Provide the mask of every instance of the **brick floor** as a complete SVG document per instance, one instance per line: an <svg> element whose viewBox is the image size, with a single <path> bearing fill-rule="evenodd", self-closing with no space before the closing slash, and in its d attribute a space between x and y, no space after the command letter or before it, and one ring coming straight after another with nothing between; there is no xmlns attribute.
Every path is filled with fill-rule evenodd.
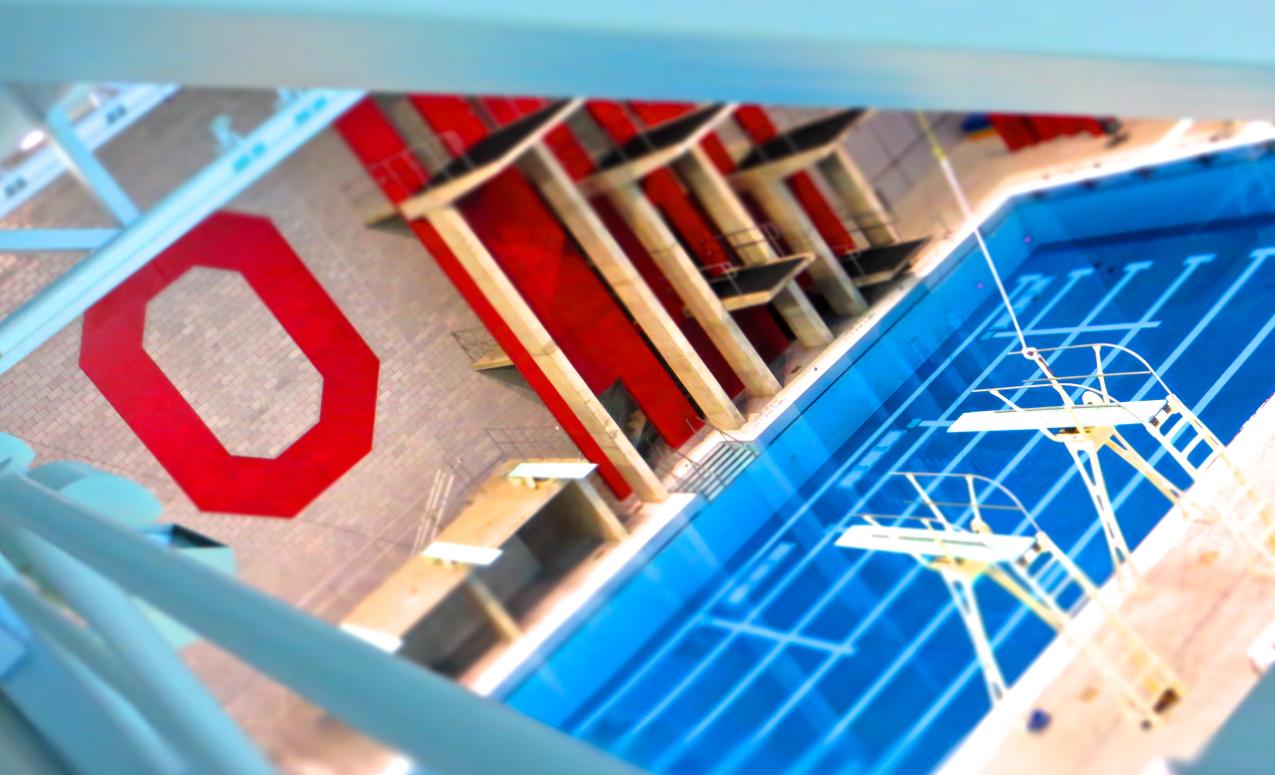
<svg viewBox="0 0 1275 775"><path fill-rule="evenodd" d="M77 367L81 323L77 320L0 378L0 429L28 440L43 459L82 459L144 483L165 503L165 516L235 547L242 580L326 619L336 620L407 557L431 484L440 468L478 473L503 455L488 429L531 428L548 439L560 435L550 414L517 377L477 374L451 332L481 325L421 246L414 239L367 230L342 187L363 175L337 135L325 131L226 208L269 216L382 362L374 451L291 521L199 512ZM198 268L179 280L149 305L145 346L227 447L240 454L273 456L314 422L321 381L305 358L237 275ZM185 89L106 147L100 156L141 207L152 205L168 190L214 158L216 147L206 125L219 113L228 112L244 132L270 113L272 94ZM291 731L317 712L208 646L197 645L186 655L236 717L269 749L283 757ZM64 177L0 224L0 228L111 225L95 204ZM80 258L76 254L0 255L0 315L9 312Z"/></svg>

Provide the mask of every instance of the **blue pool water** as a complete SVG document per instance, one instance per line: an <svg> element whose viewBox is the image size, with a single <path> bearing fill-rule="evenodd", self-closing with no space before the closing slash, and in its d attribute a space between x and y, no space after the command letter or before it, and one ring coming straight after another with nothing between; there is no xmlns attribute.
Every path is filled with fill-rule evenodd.
<svg viewBox="0 0 1275 775"><path fill-rule="evenodd" d="M607 596L583 623L505 694L508 704L645 768L662 773L751 773L922 772L934 768L987 711L989 701L969 642L941 581L906 558L839 549L832 544L855 511L905 508L882 479L895 470L972 472L995 478L1017 493L1046 531L1098 580L1110 575L1110 558L1085 493L1063 449L1034 433L948 434L945 425L966 410L996 407L996 400L973 388L1017 384L1030 374L980 257L963 246L766 433L764 454L723 495L702 509ZM985 230L1030 341L1036 347L1095 342L1121 343L1141 353L1219 436L1228 441L1275 387L1275 159L1265 147L1248 149L1061 188L1012 203L990 219ZM1007 678L1012 681L1048 643L1052 633L984 584L985 619ZM1146 535L1167 508L1162 498L1112 458L1105 467L1119 518L1131 545Z"/></svg>

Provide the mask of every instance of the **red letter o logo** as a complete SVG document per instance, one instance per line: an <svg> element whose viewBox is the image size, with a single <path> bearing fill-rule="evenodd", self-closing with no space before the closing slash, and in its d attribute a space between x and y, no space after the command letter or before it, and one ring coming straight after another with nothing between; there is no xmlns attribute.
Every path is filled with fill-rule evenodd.
<svg viewBox="0 0 1275 775"><path fill-rule="evenodd" d="M85 315L79 366L200 510L284 517L294 516L368 453L373 443L379 360L268 218L231 213L217 213L197 226L91 308ZM318 421L274 459L232 455L144 349L143 340L147 303L195 266L239 272L324 380Z"/></svg>

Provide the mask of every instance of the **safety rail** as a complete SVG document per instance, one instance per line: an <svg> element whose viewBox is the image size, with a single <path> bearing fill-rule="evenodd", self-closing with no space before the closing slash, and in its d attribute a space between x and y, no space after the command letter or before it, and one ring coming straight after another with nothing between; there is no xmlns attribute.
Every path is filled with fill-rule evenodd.
<svg viewBox="0 0 1275 775"><path fill-rule="evenodd" d="M732 259L745 251L760 250L767 252L776 257L790 253L789 245L779 227L774 222L763 222L749 227L721 233L701 241L699 255L704 261L715 265L732 263Z"/></svg>
<svg viewBox="0 0 1275 775"><path fill-rule="evenodd" d="M948 430L953 431L1032 429L1065 446L1093 502L1105 534L1114 568L1131 572L1130 551L1116 517L1098 456L1106 448L1122 459L1188 517L1221 524L1250 556L1250 564L1263 574L1275 573L1275 507L1254 487L1244 470L1228 455L1225 445L1169 387L1147 360L1126 346L1107 343L1090 343L1047 348L1025 348L1019 352L1039 374L1014 385L975 389L998 399L1007 409L964 413ZM1140 426L1195 484L1215 462L1225 467L1231 491L1220 504L1189 495L1125 438L1118 426ZM1050 390L1059 399L1057 404L1025 405L1022 398L1039 394ZM1080 366L1065 370L1056 360L1080 354ZM1131 397L1120 399L1116 386L1138 385ZM1203 448L1205 455L1197 460L1196 453ZM1128 365L1111 368L1119 360ZM1059 377L1055 369L1068 371Z"/></svg>
<svg viewBox="0 0 1275 775"><path fill-rule="evenodd" d="M0 601L0 629L11 654L15 640L30 658L12 663L0 676L0 690L25 713L55 700L61 715L28 713L51 744L73 763L95 771L247 773L272 772L274 767L238 728L139 611L134 599L145 602L304 698L436 772L633 773L633 768L467 690L156 543L133 528L139 515L110 507L112 495L145 492L140 486L79 464L53 463L28 470L30 447L0 434ZM34 572L24 577L13 567L13 553L19 550ZM15 676L44 682L40 692L24 694ZM14 627L7 613L16 613L23 626Z"/></svg>
<svg viewBox="0 0 1275 775"><path fill-rule="evenodd" d="M899 471L890 475L907 481L916 499L904 501L909 509L922 505L925 515L865 513L850 514L850 525L836 543L840 547L905 554L940 575L966 628L994 704L1005 700L1009 690L986 630L976 594L976 581L990 579L1071 644L1117 692L1122 710L1145 726L1152 726L1185 692L1175 671L1155 653L1108 601L1088 575L1047 535L1016 495L994 479L974 474ZM1082 632L1078 618L1089 610L1103 628Z"/></svg>

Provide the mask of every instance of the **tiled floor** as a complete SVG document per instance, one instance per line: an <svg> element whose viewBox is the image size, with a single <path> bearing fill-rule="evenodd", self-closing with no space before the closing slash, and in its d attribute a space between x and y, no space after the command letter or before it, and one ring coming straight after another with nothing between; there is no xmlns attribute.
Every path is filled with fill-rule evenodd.
<svg viewBox="0 0 1275 775"><path fill-rule="evenodd" d="M543 405L519 380L476 373L450 332L481 325L416 240L365 230L342 185L364 175L336 135L325 131L227 208L269 216L381 361L375 444L372 452L292 521L200 513L77 367L81 325L78 320L0 378L0 429L28 440L43 460L80 459L126 475L150 487L165 505L165 516L235 547L242 580L324 618L335 621L406 556L436 471L446 466L472 476L505 454L496 440L525 435L547 440L563 438ZM270 455L313 423L320 384L314 371L239 277L198 270L171 285L149 308L145 346L227 446L242 454ZM218 91L182 92L105 148L101 157L142 207L211 160L216 144L205 128L218 112L229 112L242 132L269 114L272 95ZM304 712L293 698L211 648L198 645L187 654L238 719L271 750L284 750L289 730L301 726ZM91 202L65 177L1 223L0 228L110 225ZM0 256L0 315L9 312L79 258L71 254Z"/></svg>

